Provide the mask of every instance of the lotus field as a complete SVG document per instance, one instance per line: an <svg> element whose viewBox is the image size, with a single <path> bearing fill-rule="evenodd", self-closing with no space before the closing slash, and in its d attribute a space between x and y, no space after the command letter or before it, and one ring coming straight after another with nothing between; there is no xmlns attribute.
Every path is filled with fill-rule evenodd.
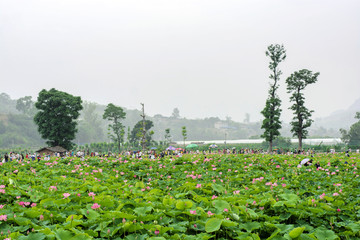
<svg viewBox="0 0 360 240"><path fill-rule="evenodd" d="M307 156L300 155L264 155L260 154L230 155L204 155L200 154L168 157L162 159L102 158L94 157L83 160L76 158L54 158L49 161L28 161L3 163L0 167L0 239L32 239L36 240L49 239L125 239L129 240L142 239L270 239L274 240L287 239L360 239L360 181L358 168L360 156L355 154L348 158L341 154L319 154L314 156L314 163L319 162L322 167L309 166L297 167L298 163Z"/></svg>

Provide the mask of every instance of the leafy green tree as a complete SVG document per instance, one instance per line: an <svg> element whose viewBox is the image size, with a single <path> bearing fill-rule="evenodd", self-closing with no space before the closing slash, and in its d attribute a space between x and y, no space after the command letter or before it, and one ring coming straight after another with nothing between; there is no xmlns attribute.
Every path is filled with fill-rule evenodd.
<svg viewBox="0 0 360 240"><path fill-rule="evenodd" d="M133 128L130 135L130 142L134 145L139 144L143 136L143 121L141 120L137 122ZM148 131L154 126L152 121L150 120L145 120L145 133L146 131L145 138L145 145L146 147L150 146L150 145L152 141L152 135L155 133L152 131Z"/></svg>
<svg viewBox="0 0 360 240"><path fill-rule="evenodd" d="M170 128L166 128L168 129L165 129L165 137L164 135L166 143L169 144L171 143L171 139Z"/></svg>
<svg viewBox="0 0 360 240"><path fill-rule="evenodd" d="M24 96L26 97L19 98L16 103L16 109L24 114L28 116L34 116L35 114L35 110L34 103L31 96Z"/></svg>
<svg viewBox="0 0 360 240"><path fill-rule="evenodd" d="M185 147L185 142L187 138L187 133L186 126L183 126L182 129L182 134L184 142L184 149Z"/></svg>
<svg viewBox="0 0 360 240"><path fill-rule="evenodd" d="M279 86L280 75L282 74L278 67L281 62L285 60L286 56L286 51L283 46L277 44L268 46L268 50L266 52L266 56L270 57L271 60L269 64L269 67L271 71L269 78L273 80L273 83L270 84L269 94L266 102L265 107L261 112L264 117L261 128L264 129L264 133L261 135L269 144L269 152L272 152L273 141L276 137L280 135L279 129L281 129L281 123L280 119L281 111L281 101L276 92Z"/></svg>
<svg viewBox="0 0 360 240"><path fill-rule="evenodd" d="M121 143L123 143L125 131L124 129L125 127L121 122L122 119L125 119L126 114L122 108L114 105L115 104L109 103L106 108L103 115L103 119L106 119L111 122L108 126L112 131L112 134L110 131L109 134L110 138L116 143L119 153L121 149Z"/></svg>
<svg viewBox="0 0 360 240"><path fill-rule="evenodd" d="M315 73L306 69L299 70L301 71L296 71L292 74L286 79L287 87L287 92L292 94L289 101L294 103L289 109L293 110L294 115L293 119L290 123L292 127L291 130L293 136L298 138L298 146L299 150L302 150L302 140L306 138L308 134L308 129L311 125L313 121L311 118L313 110L309 110L304 106L305 98L303 92L307 85L312 84L317 82L317 78L320 74L319 72Z"/></svg>
<svg viewBox="0 0 360 240"><path fill-rule="evenodd" d="M341 138L347 145L351 146L355 146L359 147L360 145L360 112L356 112L355 118L359 120L359 121L350 126L350 127L349 131L348 131L344 129L340 129L341 135L342 133L342 138Z"/></svg>
<svg viewBox="0 0 360 240"><path fill-rule="evenodd" d="M61 146L69 150L71 149L73 145L72 140L75 139L75 135L77 131L77 124L76 120L79 116L82 109L82 102L81 97L76 97L70 94L52 88L48 91L44 89L39 93L35 107L39 110L33 119L38 126L38 130L42 138L47 139L46 143L51 146Z"/></svg>

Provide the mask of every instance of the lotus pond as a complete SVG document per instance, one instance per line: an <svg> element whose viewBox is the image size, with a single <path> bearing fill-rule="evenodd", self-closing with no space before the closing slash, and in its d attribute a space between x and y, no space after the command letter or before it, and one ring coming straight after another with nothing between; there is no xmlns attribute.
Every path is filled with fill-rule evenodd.
<svg viewBox="0 0 360 240"><path fill-rule="evenodd" d="M133 240L148 239L152 240L173 239L277 239L360 239L360 181L358 168L360 155L346 157L342 154L319 154L314 156L314 162L319 162L321 167L317 169L313 166L297 168L298 163L306 156L270 155L215 155L185 155L181 157L169 157L162 159L133 159L124 157L117 159L87 158L83 160L76 158L58 159L36 162L28 161L3 163L0 167L0 239L32 239L36 240L49 239L122 239Z"/></svg>

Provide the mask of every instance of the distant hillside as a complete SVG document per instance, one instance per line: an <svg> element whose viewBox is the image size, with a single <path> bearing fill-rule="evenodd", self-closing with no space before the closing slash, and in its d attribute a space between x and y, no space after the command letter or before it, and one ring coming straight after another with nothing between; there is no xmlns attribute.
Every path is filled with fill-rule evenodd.
<svg viewBox="0 0 360 240"><path fill-rule="evenodd" d="M356 122L355 115L356 112L360 112L360 98L359 98L348 108L345 110L339 110L334 112L327 117L315 119L313 126L315 128L320 128L320 127L329 129L333 129L337 131L338 132L340 128L344 128L347 129L353 124Z"/></svg>
<svg viewBox="0 0 360 240"><path fill-rule="evenodd" d="M202 119L188 119L181 117L181 112L179 117L167 117L159 114L145 117L153 122L155 126L151 129L154 131L153 139L157 141L164 141L165 129L169 128L173 141L183 141L182 132L183 125L187 128L187 140L193 141L218 140L225 139L229 140L255 138L259 138L263 131L261 128L261 122L245 123L234 122L230 119L222 120L217 117L213 117ZM45 141L41 139L37 131L37 127L30 116L25 116L16 109L16 100L11 99L9 95L2 93L0 96L0 148L12 148L18 146L43 146ZM84 101L83 106L84 108L78 121L78 133L74 142L81 145L86 143L97 142L109 142L108 133L108 122L101 117L106 106ZM335 112L329 116L324 118L316 119L309 131L309 138L314 137L340 137L339 129L342 128L348 129L355 121L354 117L356 111L360 111L360 98L346 110L340 110ZM122 122L125 126L125 138L137 122L141 120L140 110L124 109L126 113L126 119ZM282 136L291 138L290 125L284 122L280 131Z"/></svg>

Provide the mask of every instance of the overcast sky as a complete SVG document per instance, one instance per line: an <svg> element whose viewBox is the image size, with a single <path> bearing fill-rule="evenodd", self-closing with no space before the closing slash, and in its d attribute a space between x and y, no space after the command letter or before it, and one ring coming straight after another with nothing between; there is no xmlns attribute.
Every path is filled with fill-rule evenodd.
<svg viewBox="0 0 360 240"><path fill-rule="evenodd" d="M0 0L0 92L6 92L14 99L29 95L35 98L40 90L54 88L79 96L84 100L106 104L111 103L131 109L141 109L140 103L145 103L145 110L148 115L161 114L169 117L176 106L182 117L190 118L219 117L223 119L228 116L237 121L243 121L247 112L251 121L259 120L268 94L270 72L268 68L269 59L264 55L269 44L283 44L287 52L287 60L279 65L283 72L278 93L282 100L282 119L287 123L292 117L285 81L292 72L305 68L320 73L317 83L309 86L305 92L307 108L315 110L314 117L324 117L337 110L348 108L360 95L360 0L235 0L203 0L161 0L128 1L118 0L22 0Z"/></svg>

